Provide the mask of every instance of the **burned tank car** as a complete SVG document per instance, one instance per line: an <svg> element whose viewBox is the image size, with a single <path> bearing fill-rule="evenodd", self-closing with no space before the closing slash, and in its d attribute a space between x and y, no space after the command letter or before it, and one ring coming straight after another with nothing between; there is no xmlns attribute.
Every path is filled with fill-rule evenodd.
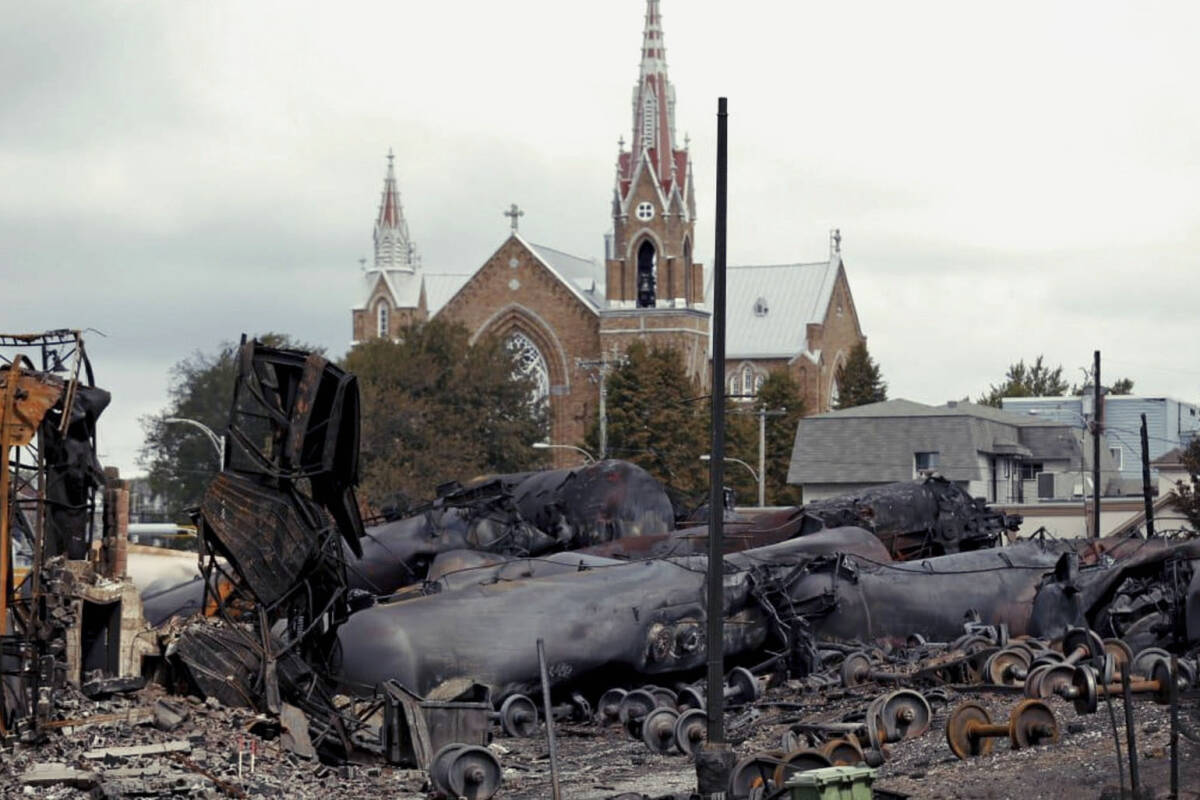
<svg viewBox="0 0 1200 800"><path fill-rule="evenodd" d="M572 550L628 537L667 534L674 528L673 508L664 487L647 471L630 462L610 459L574 469L551 470L533 473L515 487L514 498L522 517L539 529L568 544Z"/></svg>
<svg viewBox="0 0 1200 800"><path fill-rule="evenodd" d="M674 521L671 504L662 485L640 466L618 460L608 460L577 468L493 476L464 487L453 483L442 488L440 498L408 517L366 529L362 544L362 558L356 559L347 554L349 587L383 595L425 579L430 563L441 553L465 549L522 557L577 549L631 537L662 536L673 531Z"/></svg>
<svg viewBox="0 0 1200 800"><path fill-rule="evenodd" d="M996 546L1004 530L1016 531L1022 521L1022 516L1005 514L989 508L984 500L972 497L960 486L939 476L931 476L916 481L891 483L853 493L811 502L803 506L804 523L801 527L801 536L826 528L860 526L872 531L884 542L893 558L901 561Z"/></svg>

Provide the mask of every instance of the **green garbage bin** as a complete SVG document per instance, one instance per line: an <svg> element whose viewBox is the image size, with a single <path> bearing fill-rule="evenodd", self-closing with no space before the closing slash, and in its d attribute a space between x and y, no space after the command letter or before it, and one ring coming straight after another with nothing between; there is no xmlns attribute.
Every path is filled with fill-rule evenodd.
<svg viewBox="0 0 1200 800"><path fill-rule="evenodd" d="M867 767L837 766L810 770L796 774L785 784L791 791L790 800L871 800L872 795L871 787L877 771Z"/></svg>

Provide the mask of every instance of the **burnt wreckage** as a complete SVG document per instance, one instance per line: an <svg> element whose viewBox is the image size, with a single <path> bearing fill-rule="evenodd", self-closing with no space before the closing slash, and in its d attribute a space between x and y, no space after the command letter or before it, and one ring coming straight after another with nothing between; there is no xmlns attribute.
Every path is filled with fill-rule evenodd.
<svg viewBox="0 0 1200 800"><path fill-rule="evenodd" d="M319 672L327 667L333 633L351 612L345 565L347 553L361 555L363 528L354 489L358 479L359 398L356 379L318 355L242 341L222 471L208 487L197 514L205 607L211 606L224 625L197 623L183 629L166 653L182 662L196 687L230 705L247 705L280 713L308 713L310 726L320 737L338 731L330 745L349 751L348 736L361 727L351 715L338 715Z"/></svg>
<svg viewBox="0 0 1200 800"><path fill-rule="evenodd" d="M186 665L196 686L226 703L306 714L315 744L327 757L344 757L355 749L388 750L376 716L383 697L451 697L472 685L477 698L499 699L534 688L540 672L532 643L547 641L550 679L557 689L594 686L601 676L688 675L705 663L705 527L675 527L663 488L634 465L609 461L580 469L500 476L468 487L446 486L437 501L407 517L363 529L354 495L357 473L358 399L355 379L320 357L248 343L242 348L224 469L206 494L197 516L202 545L204 603L223 623L199 620L186 627L168 651ZM1132 538L1070 541L1031 540L997 547L1021 520L997 513L944 479L930 477L727 524L725 591L725 650L735 660L771 663L798 676L819 668L821 642L954 638L967 620L1021 634L1056 638L1075 625L1182 652L1200 636L1200 541ZM359 706L334 703L336 691L364 697Z"/></svg>
<svg viewBox="0 0 1200 800"><path fill-rule="evenodd" d="M126 545L117 535L119 510L129 497L120 479L102 469L96 454L96 423L111 399L108 392L97 386L80 331L63 329L31 334L0 334L0 548L0 740L15 736L26 742L43 737L58 696L69 685L89 695L140 687L144 682L144 660L158 656L156 637L145 625L136 587L125 577ZM103 519L98 520L98 491L103 489Z"/></svg>

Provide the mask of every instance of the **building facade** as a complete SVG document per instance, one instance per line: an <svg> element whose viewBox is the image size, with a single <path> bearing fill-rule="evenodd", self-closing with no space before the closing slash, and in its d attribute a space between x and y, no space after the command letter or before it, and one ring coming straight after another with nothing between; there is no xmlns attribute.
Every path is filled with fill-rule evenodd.
<svg viewBox="0 0 1200 800"><path fill-rule="evenodd" d="M1147 423L1149 461L1157 460L1173 449L1186 447L1200 432L1200 407L1170 398L1127 395L1107 395L1102 398L1104 443L1126 483L1128 493L1140 493L1142 478L1140 434L1141 416L1146 415ZM1002 398L1002 408L1011 413L1058 421L1083 429L1092 415L1093 396L1057 397ZM1152 474L1157 470L1152 463Z"/></svg>
<svg viewBox="0 0 1200 800"><path fill-rule="evenodd" d="M961 486L964 490L991 503L1022 503L1043 500L1065 502L1093 495L1091 439L1077 427L1059 421L1037 419L963 401L934 407L900 398L802 418L798 425L787 482L802 487L805 502L854 492L876 485L915 479L925 472L937 473ZM1118 495L1122 480L1110 453L1101 450L1101 495Z"/></svg>
<svg viewBox="0 0 1200 800"><path fill-rule="evenodd" d="M803 390L806 414L823 413L833 408L838 398L837 372L857 344L865 341L842 260L839 232L832 232L829 260L813 263L728 267L727 276L726 392L731 396L751 400L772 370L787 369Z"/></svg>
<svg viewBox="0 0 1200 800"><path fill-rule="evenodd" d="M512 233L477 271L465 276L424 269L405 223L391 155L375 224L375 254L370 269L363 267L362 302L352 310L354 342L396 335L405 325L435 316L464 323L474 338L497 335L518 353L522 370L534 378L549 406L552 444L579 444L597 418L600 378L636 340L676 350L689 377L703 383L710 381L710 312L704 266L695 258L697 221L694 169L686 140L680 147L675 124L675 90L669 79L659 0L646 0L639 74L633 90L630 141L619 143L612 191L611 224L601 262L528 241L518 230L519 208L510 209ZM836 394L835 370L862 336L838 246L825 262L777 267L729 267L727 381L733 394L752 396L770 369L790 369L804 388L808 410L827 410Z"/></svg>

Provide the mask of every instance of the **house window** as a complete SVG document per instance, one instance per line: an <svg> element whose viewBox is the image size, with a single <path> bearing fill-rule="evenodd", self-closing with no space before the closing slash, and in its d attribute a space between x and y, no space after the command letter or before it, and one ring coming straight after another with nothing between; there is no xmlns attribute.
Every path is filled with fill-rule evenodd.
<svg viewBox="0 0 1200 800"><path fill-rule="evenodd" d="M763 385L764 381L764 376L758 374L755 378L754 387L754 393L757 395L760 391Z"/></svg>
<svg viewBox="0 0 1200 800"><path fill-rule="evenodd" d="M740 385L737 373L736 373L730 378L729 385L729 392L730 396L734 396L740 394Z"/></svg>
<svg viewBox="0 0 1200 800"><path fill-rule="evenodd" d="M381 338L388 338L390 335L390 310L386 301L381 301L377 307L377 335Z"/></svg>
<svg viewBox="0 0 1200 800"><path fill-rule="evenodd" d="M915 472L919 474L924 471L932 471L937 469L939 465L939 451L923 451L914 453L914 462Z"/></svg>
<svg viewBox="0 0 1200 800"><path fill-rule="evenodd" d="M1044 471L1042 462L1021 462L1020 476L1022 481L1035 480L1037 475Z"/></svg>
<svg viewBox="0 0 1200 800"><path fill-rule="evenodd" d="M754 378L752 370L748 365L743 369L742 378L743 391L747 394L752 393L754 384Z"/></svg>
<svg viewBox="0 0 1200 800"><path fill-rule="evenodd" d="M1117 471L1123 469L1123 448L1119 446L1117 447L1110 447L1109 449L1116 466Z"/></svg>
<svg viewBox="0 0 1200 800"><path fill-rule="evenodd" d="M640 202L636 208L636 215L639 220L647 221L653 218L654 214L654 208L652 203L648 202Z"/></svg>
<svg viewBox="0 0 1200 800"><path fill-rule="evenodd" d="M766 316L769 309L766 298L760 297L754 302L753 313L757 316Z"/></svg>

